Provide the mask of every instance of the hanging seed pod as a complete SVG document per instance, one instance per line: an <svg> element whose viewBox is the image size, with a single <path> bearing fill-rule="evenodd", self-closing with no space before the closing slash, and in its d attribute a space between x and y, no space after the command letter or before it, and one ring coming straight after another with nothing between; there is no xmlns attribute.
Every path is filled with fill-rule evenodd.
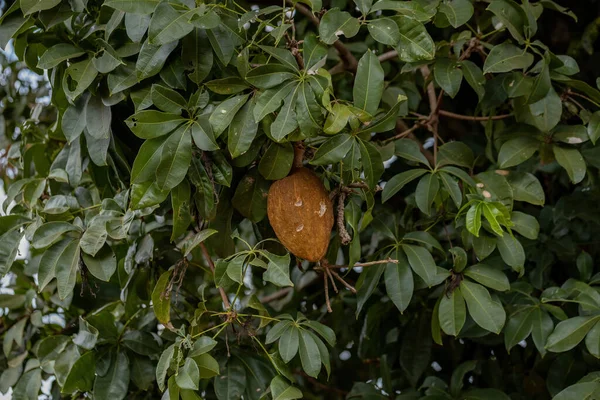
<svg viewBox="0 0 600 400"><path fill-rule="evenodd" d="M268 218L278 238L289 251L298 257L315 262L324 257L327 250L333 223L333 208L327 192L319 178L311 170L302 167L295 170L291 175L272 184L268 197Z"/></svg>

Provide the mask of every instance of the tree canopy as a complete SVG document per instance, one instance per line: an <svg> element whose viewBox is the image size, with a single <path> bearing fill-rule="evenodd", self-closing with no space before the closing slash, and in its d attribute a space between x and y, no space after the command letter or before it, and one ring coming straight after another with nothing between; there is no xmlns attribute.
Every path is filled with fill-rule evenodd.
<svg viewBox="0 0 600 400"><path fill-rule="evenodd" d="M232 0L21 0L0 2L0 167L6 200L0 205L0 339L0 393L12 392L12 399L147 399L290 400L294 399L571 400L600 398L600 293L599 244L600 94L597 78L598 2L537 0L295 0L247 2Z"/></svg>

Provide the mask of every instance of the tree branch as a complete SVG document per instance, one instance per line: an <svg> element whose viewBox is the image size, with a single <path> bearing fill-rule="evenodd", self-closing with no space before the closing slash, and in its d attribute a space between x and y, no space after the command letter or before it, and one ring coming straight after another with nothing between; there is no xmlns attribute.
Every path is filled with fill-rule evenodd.
<svg viewBox="0 0 600 400"><path fill-rule="evenodd" d="M378 59L380 62L384 62L393 59L398 56L398 54L397 50L392 50L382 54L378 57Z"/></svg>
<svg viewBox="0 0 600 400"><path fill-rule="evenodd" d="M439 110L439 115L460 120L473 121L478 121L499 120L508 118L513 117L513 114L508 114L492 116L471 116L459 114L443 110Z"/></svg>
<svg viewBox="0 0 600 400"><path fill-rule="evenodd" d="M204 257L207 261L209 265L209 267L214 277L215 267L214 262L213 262L211 257L207 249L205 244L203 243L204 242L200 243L201 250ZM219 287L219 291L224 305L226 309L230 309L230 303L228 298L223 288Z"/></svg>

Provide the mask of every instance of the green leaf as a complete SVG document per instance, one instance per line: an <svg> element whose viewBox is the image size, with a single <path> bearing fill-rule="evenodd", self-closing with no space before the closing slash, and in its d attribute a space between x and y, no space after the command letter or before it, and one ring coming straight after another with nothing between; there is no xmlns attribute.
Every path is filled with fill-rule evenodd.
<svg viewBox="0 0 600 400"><path fill-rule="evenodd" d="M264 117L280 108L282 102L298 84L295 80L290 82L286 82L280 85L262 92L258 97L253 111L254 117L257 122L261 121Z"/></svg>
<svg viewBox="0 0 600 400"><path fill-rule="evenodd" d="M458 209L460 209L462 202L462 192L458 182L455 178L448 174L442 171L437 174L441 181Z"/></svg>
<svg viewBox="0 0 600 400"><path fill-rule="evenodd" d="M600 111L595 111L597 112L593 113L589 121L589 123L587 127L587 132L590 139L594 145L595 145L597 141L600 136Z"/></svg>
<svg viewBox="0 0 600 400"><path fill-rule="evenodd" d="M441 329L448 335L458 336L466 320L466 308L464 299L461 292L460 287L453 289L450 293L442 295L439 310L439 320Z"/></svg>
<svg viewBox="0 0 600 400"><path fill-rule="evenodd" d="M438 162L438 168L447 165L455 165L467 168L472 168L474 163L474 157L473 152L469 146L462 142L458 141L451 141L439 147ZM452 173L449 169L448 172Z"/></svg>
<svg viewBox="0 0 600 400"><path fill-rule="evenodd" d="M510 289L510 284L506 275L499 269L483 264L475 264L464 270L464 275L485 286L500 291L506 291Z"/></svg>
<svg viewBox="0 0 600 400"><path fill-rule="evenodd" d="M528 202L531 204L544 206L545 201L545 194L540 182L532 173L522 173L512 172L507 176L507 180L511 186L514 200Z"/></svg>
<svg viewBox="0 0 600 400"><path fill-rule="evenodd" d="M279 61L284 65L292 70L298 70L298 65L294 57L290 51L280 48L269 46L262 46L261 44L260 48Z"/></svg>
<svg viewBox="0 0 600 400"><path fill-rule="evenodd" d="M395 150L394 154L410 161L417 162L429 167L429 163L426 157L422 153L418 144L414 141L409 139L403 138L395 141Z"/></svg>
<svg viewBox="0 0 600 400"><path fill-rule="evenodd" d="M175 349L175 344L172 344L163 351L159 359L156 369L156 379L160 390L163 391L165 390L165 379L170 365L174 355Z"/></svg>
<svg viewBox="0 0 600 400"><path fill-rule="evenodd" d="M520 242L513 236L506 234L502 236L497 238L497 246L499 250L503 260L516 271L519 272L523 270L525 259L525 253L523 248Z"/></svg>
<svg viewBox="0 0 600 400"><path fill-rule="evenodd" d="M254 118L254 101L250 100L237 112L229 127L228 136L228 148L232 158L238 157L245 153L250 147L255 137L258 130L258 124Z"/></svg>
<svg viewBox="0 0 600 400"><path fill-rule="evenodd" d="M61 253L55 266L59 298L64 299L71 295L75 286L80 256L79 240L71 240L66 246L63 252Z"/></svg>
<svg viewBox="0 0 600 400"><path fill-rule="evenodd" d="M353 93L354 105L372 115L376 114L383 93L384 79L384 72L378 59L371 51L367 51L359 61L358 64L355 83L353 89Z"/></svg>
<svg viewBox="0 0 600 400"><path fill-rule="evenodd" d="M191 122L191 132L194 143L198 148L204 151L211 151L218 150L219 146L216 142L214 135L213 129L209 121L209 117L203 115L198 117L195 121Z"/></svg>
<svg viewBox="0 0 600 400"><path fill-rule="evenodd" d="M151 17L148 15L130 13L126 13L124 18L126 31L129 38L134 42L140 42L147 31L150 23Z"/></svg>
<svg viewBox="0 0 600 400"><path fill-rule="evenodd" d="M52 9L53 8L60 4L60 0L20 0L19 2L21 10L24 16L26 16L36 12Z"/></svg>
<svg viewBox="0 0 600 400"><path fill-rule="evenodd" d="M182 41L182 60L185 67L192 71L187 75L194 83L199 84L209 75L213 66L213 53L205 30L196 28L193 33L184 37Z"/></svg>
<svg viewBox="0 0 600 400"><path fill-rule="evenodd" d="M195 357L207 353L211 350L217 345L216 341L208 336L201 336L195 341L192 349L189 354L189 357Z"/></svg>
<svg viewBox="0 0 600 400"><path fill-rule="evenodd" d="M39 265L38 279L39 285L39 291L42 291L45 287L56 275L56 266L60 258L65 251L68 245L72 242L73 238L65 238L54 244L43 253Z"/></svg>
<svg viewBox="0 0 600 400"><path fill-rule="evenodd" d="M346 38L350 38L354 36L358 33L360 26L359 21L347 12L341 11L337 8L332 8L325 13L321 19L319 26L319 31L320 39L326 44L331 45L338 40L339 36L343 34Z"/></svg>
<svg viewBox="0 0 600 400"><path fill-rule="evenodd" d="M138 183L147 182L151 180L155 180L155 177L161 158L168 137L160 137L155 139L147 140L143 143L139 150L137 157L135 158L131 172L131 183Z"/></svg>
<svg viewBox="0 0 600 400"><path fill-rule="evenodd" d="M93 390L94 396L95 399L104 400L110 400L123 399L126 397L128 388L130 375L129 362L126 353L119 351L115 359L111 361L110 366L105 375L96 377Z"/></svg>
<svg viewBox="0 0 600 400"><path fill-rule="evenodd" d="M474 8L470 0L452 0L440 4L439 11L444 14L450 24L455 28L465 24L470 20L474 12Z"/></svg>
<svg viewBox="0 0 600 400"><path fill-rule="evenodd" d="M158 108L164 112L179 115L181 114L182 109L187 108L187 103L183 96L174 90L158 84L153 84L151 90L151 96L153 104Z"/></svg>
<svg viewBox="0 0 600 400"><path fill-rule="evenodd" d="M170 319L170 313L171 299L170 293L167 293L167 287L170 281L171 273L172 272L168 271L161 274L152 292L151 298L152 300L154 313L158 321L165 326L171 326ZM157 378L160 387L161 380ZM172 358L172 351L171 356ZM158 368L157 373L158 375ZM164 382L164 375L163 380Z"/></svg>
<svg viewBox="0 0 600 400"><path fill-rule="evenodd" d="M553 400L562 400L581 399L590 400L598 396L600 388L597 381L589 382L579 383L569 386L563 390L553 397Z"/></svg>
<svg viewBox="0 0 600 400"><path fill-rule="evenodd" d="M169 55L177 46L177 41L175 41L161 45L152 45L147 39L143 44L138 56L135 68L138 81L144 80L157 74L161 71Z"/></svg>
<svg viewBox="0 0 600 400"><path fill-rule="evenodd" d="M296 75L295 71L284 65L276 64L268 64L266 65L262 65L252 69L247 73L245 79L252 85L261 89L267 89L272 88L286 81L293 79Z"/></svg>
<svg viewBox="0 0 600 400"><path fill-rule="evenodd" d="M353 116L353 114L349 106L339 103L335 103L331 109L329 114L325 122L323 132L327 134L335 134L339 132L345 128L348 122L349 118Z"/></svg>
<svg viewBox="0 0 600 400"><path fill-rule="evenodd" d="M392 17L398 26L400 35L400 40L397 47L399 59L405 62L417 62L423 60L430 60L434 58L435 54L435 45L433 40L422 23L406 16Z"/></svg>
<svg viewBox="0 0 600 400"><path fill-rule="evenodd" d="M531 137L521 136L504 142L504 143L500 149L498 156L498 163L500 168L509 168L521 164L530 158L540 147L540 142Z"/></svg>
<svg viewBox="0 0 600 400"><path fill-rule="evenodd" d="M586 127L583 125L558 125L551 132L553 142L560 142L570 144L580 144L585 142L589 140L589 138Z"/></svg>
<svg viewBox="0 0 600 400"><path fill-rule="evenodd" d="M288 253L283 256L276 255L266 251L261 252L268 260L267 270L263 275L263 279L268 282L270 282L278 286L294 286L289 277L290 254Z"/></svg>
<svg viewBox="0 0 600 400"><path fill-rule="evenodd" d="M269 183L258 173L257 169L253 169L244 177L238 185L232 200L233 206L245 217L254 222L259 222L265 217L267 210L267 196L269 187Z"/></svg>
<svg viewBox="0 0 600 400"><path fill-rule="evenodd" d="M514 211L511 215L511 220L513 224L512 229L516 231L525 237L531 240L537 240L540 229L539 223L534 216L520 212Z"/></svg>
<svg viewBox="0 0 600 400"><path fill-rule="evenodd" d="M242 364L235 359L228 362L225 370L219 379L215 379L215 393L219 400L236 399L240 399L244 392L246 385L246 371Z"/></svg>
<svg viewBox="0 0 600 400"><path fill-rule="evenodd" d="M161 159L156 172L156 183L160 191L170 190L175 187L184 179L189 167L191 161L192 153L191 133L189 130L189 125L184 125L173 132L165 142Z"/></svg>
<svg viewBox="0 0 600 400"><path fill-rule="evenodd" d="M486 80L483 74L481 69L474 63L468 60L464 60L460 62L462 72L463 70L464 77L468 83L476 93L480 101L482 100L485 94L485 86Z"/></svg>
<svg viewBox="0 0 600 400"><path fill-rule="evenodd" d="M240 78L236 77L227 77L229 78L218 79L205 83L205 86L212 91L219 94L235 94L243 91L249 88L249 85L245 81Z"/></svg>
<svg viewBox="0 0 600 400"><path fill-rule="evenodd" d="M383 44L393 46L397 45L400 39L400 32L396 23L392 20L388 18L380 18L369 21L368 26L369 34L377 41Z"/></svg>
<svg viewBox="0 0 600 400"><path fill-rule="evenodd" d="M595 315L591 316L580 316L561 321L550 335L545 346L547 350L554 352L563 352L571 350L580 343L600 318L600 316Z"/></svg>
<svg viewBox="0 0 600 400"><path fill-rule="evenodd" d="M361 161L363 168L365 179L370 188L375 188L380 178L384 171L383 160L382 162L381 154L375 146L369 142L359 140Z"/></svg>
<svg viewBox="0 0 600 400"><path fill-rule="evenodd" d="M181 39L193 30L194 26L189 22L192 16L196 14L197 10L186 11L177 11L167 2L161 2L156 8L152 16L149 27L148 32L149 43L156 45L163 45Z"/></svg>
<svg viewBox="0 0 600 400"><path fill-rule="evenodd" d="M361 273L358 281L356 285L357 295L357 307L356 316L357 318L362 309L378 285L381 277L385 270L385 265L381 264L382 265L376 265L368 268L366 272Z"/></svg>
<svg viewBox="0 0 600 400"><path fill-rule="evenodd" d="M505 329L504 342L505 340L505 346L508 352L510 352L511 348L527 338L530 334L533 328L534 319L534 315L537 308L535 307L525 307L521 309L518 309L515 313L511 315L507 322Z"/></svg>
<svg viewBox="0 0 600 400"><path fill-rule="evenodd" d="M42 55L37 63L37 67L43 69L50 69L55 67L67 60L75 58L82 56L85 52L71 44L65 43L59 43L47 49Z"/></svg>
<svg viewBox="0 0 600 400"><path fill-rule="evenodd" d="M297 327L289 325L283 333L279 339L278 346L279 353L282 359L286 364L294 358L298 351L299 345L299 330Z"/></svg>
<svg viewBox="0 0 600 400"><path fill-rule="evenodd" d="M270 389L273 399L274 400L290 400L299 399L303 397L302 392L297 388L291 385L281 376L277 375L273 379L270 384Z"/></svg>
<svg viewBox="0 0 600 400"><path fill-rule="evenodd" d="M234 52L234 47L235 47L231 33L225 25L220 25L212 29L206 31L209 40L214 52L223 65L227 66L231 60Z"/></svg>
<svg viewBox="0 0 600 400"><path fill-rule="evenodd" d="M70 64L63 77L63 83L62 87L67 98L72 102L80 96L94 81L98 73L94 66L91 57L76 63Z"/></svg>
<svg viewBox="0 0 600 400"><path fill-rule="evenodd" d="M553 152L557 162L566 170L572 183L576 184L582 181L586 174L586 165L581 153L577 149L571 148L566 148L555 145L552 146Z"/></svg>
<svg viewBox="0 0 600 400"><path fill-rule="evenodd" d="M145 182L141 184L134 184L131 188L131 201L130 205L131 209L135 210L153 206L161 203L165 200L169 193L169 191L161 191L155 182Z"/></svg>
<svg viewBox="0 0 600 400"><path fill-rule="evenodd" d="M180 367L175 379L177 384L179 388L183 389L198 390L198 386L200 378L199 368L195 361L189 357L185 360L184 366Z"/></svg>
<svg viewBox="0 0 600 400"><path fill-rule="evenodd" d="M211 228L200 231L190 238L184 242L183 247L183 251L185 258L199 245L211 236L218 232L214 229L209 229Z"/></svg>
<svg viewBox="0 0 600 400"><path fill-rule="evenodd" d="M295 130L298 126L297 116L295 111L296 101L299 85L286 97L283 106L271 126L271 135L274 140L280 141Z"/></svg>
<svg viewBox="0 0 600 400"><path fill-rule="evenodd" d="M388 131L394 129L400 108L402 104L408 98L403 95L398 95L397 101L395 105L381 117L373 121L366 125L358 132L359 134L376 133Z"/></svg>
<svg viewBox="0 0 600 400"><path fill-rule="evenodd" d="M511 0L494 0L487 8L487 10L492 12L502 23L509 31L514 38L521 43L524 41L523 31L526 17L522 8L517 4Z"/></svg>
<svg viewBox="0 0 600 400"><path fill-rule="evenodd" d="M79 331L73 339L73 343L83 348L88 350L92 350L95 346L98 339L99 333L98 329L97 329L79 316Z"/></svg>
<svg viewBox="0 0 600 400"><path fill-rule="evenodd" d="M406 309L411 301L414 289L414 282L412 272L405 254L399 249L394 253L394 258L398 260L398 263L386 263L384 279L387 294L402 314Z"/></svg>
<svg viewBox="0 0 600 400"><path fill-rule="evenodd" d="M279 321L267 332L266 339L265 343L268 344L273 343L273 342L281 337L291 325L293 323L290 321Z"/></svg>
<svg viewBox="0 0 600 400"><path fill-rule="evenodd" d="M429 171L422 169L412 169L396 175L389 180L384 187L382 194L382 202L385 202L395 195L398 192L407 184L423 175Z"/></svg>
<svg viewBox="0 0 600 400"><path fill-rule="evenodd" d="M596 323L592 329L589 332L586 337L585 343L588 350L595 358L600 358L600 323Z"/></svg>
<svg viewBox="0 0 600 400"><path fill-rule="evenodd" d="M321 133L323 124L323 116L322 109L318 102L317 103L316 95L310 83L305 81L306 82L301 83L297 89L296 108L296 117L300 131L304 135L308 137L312 137Z"/></svg>
<svg viewBox="0 0 600 400"><path fill-rule="evenodd" d="M172 242L185 233L192 219L191 214L191 190L189 182L185 179L171 191L171 201L173 213L173 226L170 240Z"/></svg>
<svg viewBox="0 0 600 400"><path fill-rule="evenodd" d="M258 166L259 171L265 179L272 180L277 180L282 179L288 175L291 169L294 157L294 151L293 146L289 143L277 144L279 143L272 143L263 155Z"/></svg>
<svg viewBox="0 0 600 400"><path fill-rule="evenodd" d="M160 0L107 0L102 5L113 8L117 10L122 11L127 13L142 14L150 14L154 11L156 7L160 2Z"/></svg>
<svg viewBox="0 0 600 400"><path fill-rule="evenodd" d="M408 261L413 271L422 278L426 285L431 286L435 284L435 277L437 273L437 269L436 264L430 252L423 247L405 244L403 244L402 247L408 259Z"/></svg>
<svg viewBox="0 0 600 400"><path fill-rule="evenodd" d="M106 219L102 218L102 216L97 216L90 221L87 228L81 237L80 246L85 253L95 256L96 254L104 244L108 235L106 228Z"/></svg>
<svg viewBox="0 0 600 400"><path fill-rule="evenodd" d="M505 322L506 314L501 304L492 299L487 289L477 283L473 283L466 280L461 282L460 286L461 292L466 302L469 313L475 322L481 327L493 333L499 334Z"/></svg>
<svg viewBox="0 0 600 400"><path fill-rule="evenodd" d="M458 68L459 64L456 62L447 58L441 58L436 61L434 69L434 77L437 84L453 99L459 91L463 76L462 69Z"/></svg>
<svg viewBox="0 0 600 400"><path fill-rule="evenodd" d="M431 173L426 175L420 179L415 192L415 200L418 207L422 212L428 215L431 215L431 208L434 200L439 190L439 180L436 174Z"/></svg>
<svg viewBox="0 0 600 400"><path fill-rule="evenodd" d="M61 391L64 393L72 393L76 391L85 392L91 391L94 382L96 365L95 358L95 354L93 351L89 351L81 356L74 364L66 378L66 380Z"/></svg>
<svg viewBox="0 0 600 400"><path fill-rule="evenodd" d="M246 102L248 98L248 95L239 95L224 101L215 108L209 118L209 122L212 127L216 137L218 137L231 123L236 114Z"/></svg>
<svg viewBox="0 0 600 400"><path fill-rule="evenodd" d="M532 55L526 51L514 45L507 43L503 43L493 47L485 61L483 69L484 74L491 73L497 73L508 72L517 69L523 69L527 68L532 64L534 59Z"/></svg>
<svg viewBox="0 0 600 400"><path fill-rule="evenodd" d="M182 125L186 120L186 119L176 114L169 113L153 110L143 110L131 116L125 121L127 125L135 135L143 139L153 139L167 134L173 131Z"/></svg>
<svg viewBox="0 0 600 400"><path fill-rule="evenodd" d="M63 132L69 143L71 143L80 136L86 126L86 109L88 98L87 96L83 96L77 100L74 105L70 105L65 111L62 116L61 125Z"/></svg>
<svg viewBox="0 0 600 400"><path fill-rule="evenodd" d="M321 366L321 357L318 346L313 338L308 331L300 330L299 347L299 351L303 370L310 376L316 378L320 372Z"/></svg>
<svg viewBox="0 0 600 400"><path fill-rule="evenodd" d="M81 232L81 228L72 224L65 222L58 221L54 222L49 222L42 225L35 232L32 241L32 247L36 249L41 249L52 245L62 239L65 233L75 231Z"/></svg>
<svg viewBox="0 0 600 400"><path fill-rule="evenodd" d="M83 261L92 275L100 280L108 282L116 270L117 268L117 259L112 249L108 244L104 244L95 255L90 255L84 252L81 255Z"/></svg>
<svg viewBox="0 0 600 400"><path fill-rule="evenodd" d="M342 160L348 152L354 142L353 137L347 134L338 134L329 139L318 148L313 159L310 163L314 165L321 165L334 164Z"/></svg>

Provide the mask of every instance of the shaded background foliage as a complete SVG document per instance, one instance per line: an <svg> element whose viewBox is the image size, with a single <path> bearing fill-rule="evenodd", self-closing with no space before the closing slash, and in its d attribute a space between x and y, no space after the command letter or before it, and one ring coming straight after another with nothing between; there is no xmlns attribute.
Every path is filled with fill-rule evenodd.
<svg viewBox="0 0 600 400"><path fill-rule="evenodd" d="M0 45L15 35L10 51L2 54L0 164L5 190L15 205L4 204L0 225L0 270L5 276L0 296L2 344L0 393L13 388L14 398L37 398L42 380L51 379L45 394L52 398L178 398L264 398L529 399L574 399L599 397L600 301L597 288L598 150L597 38L600 24L597 1L563 2L570 10L554 11L551 2L476 1L468 21L450 26L444 6L464 13L471 1L413 1L425 15L382 7L386 16L400 15L397 29L422 22L436 45L435 59L376 59L397 47L364 26L355 34L333 24L336 6L358 19L367 2L328 2L300 4L293 21L296 43L273 30L256 35L269 49L247 41L266 18L282 21L281 4L261 4L260 20L242 28L258 15L243 13L236 3L203 9L183 22L194 32L170 31L163 43L170 51L141 50L156 2L80 1L3 2ZM339 191L351 244L341 245L340 225L335 227L328 255L329 262L348 265L391 258L398 261L343 270L345 281L359 290L330 291L332 313L328 313L321 271L289 254L275 242L261 240L274 237L262 198L272 180L288 174L293 156L292 142L305 141L306 158L331 191ZM479 71L494 47L510 42L523 48L523 42L492 19L492 4L542 11L534 38L549 48L527 46L536 61L485 74L485 95L460 76L458 89L454 60L470 59ZM231 104L255 107L264 91L283 87L293 75L316 83L308 89L318 103L316 113L297 108L294 119L313 114L319 124L306 122L288 132L273 121L287 108L269 110L260 123L240 116L257 113ZM147 154L150 141L185 133L176 115L192 123L189 155L165 149L151 171L136 181L135 160ZM555 89L561 108L537 115L561 114L560 126L537 142L531 141L544 121L532 122L526 111ZM379 86L356 60L385 75L383 99L361 101L354 91L356 85ZM293 56L298 49L308 70L307 46L328 58L317 74L304 75ZM530 89L513 97L506 79L523 79L522 69L542 94ZM185 1L162 2L164 20L200 5ZM179 181L159 176L165 161L186 164ZM82 88L76 63L93 63L98 73ZM76 46L64 59L43 57L50 47L66 43ZM279 86L254 71L264 65L285 76ZM436 94L455 91L432 110L427 90L431 81ZM158 129L144 124L143 108L158 109ZM442 172L428 173L434 154L433 132L441 138L435 159ZM211 116L227 105L236 119L225 123ZM400 188L398 177L425 168L419 178ZM31 250L13 262L22 237L32 244ZM469 121L460 116L510 115L507 119ZM323 26L318 30L309 16L299 11L313 7ZM340 58L335 37L339 27L342 46L354 55ZM509 250L489 253L485 245L499 241ZM560 158L553 146L581 152ZM246 135L242 144L231 139L237 126ZM359 133L383 120L384 130ZM348 152L360 152L360 163L345 157ZM350 118L350 123L332 128L336 119ZM423 193L422 181L440 188ZM76 121L89 110L85 128ZM561 65L553 55L571 56ZM37 75L46 73L53 90ZM371 14L369 21L390 20ZM340 168L341 160L357 169ZM514 30L527 35L524 24ZM479 311L472 304L485 302Z"/></svg>

